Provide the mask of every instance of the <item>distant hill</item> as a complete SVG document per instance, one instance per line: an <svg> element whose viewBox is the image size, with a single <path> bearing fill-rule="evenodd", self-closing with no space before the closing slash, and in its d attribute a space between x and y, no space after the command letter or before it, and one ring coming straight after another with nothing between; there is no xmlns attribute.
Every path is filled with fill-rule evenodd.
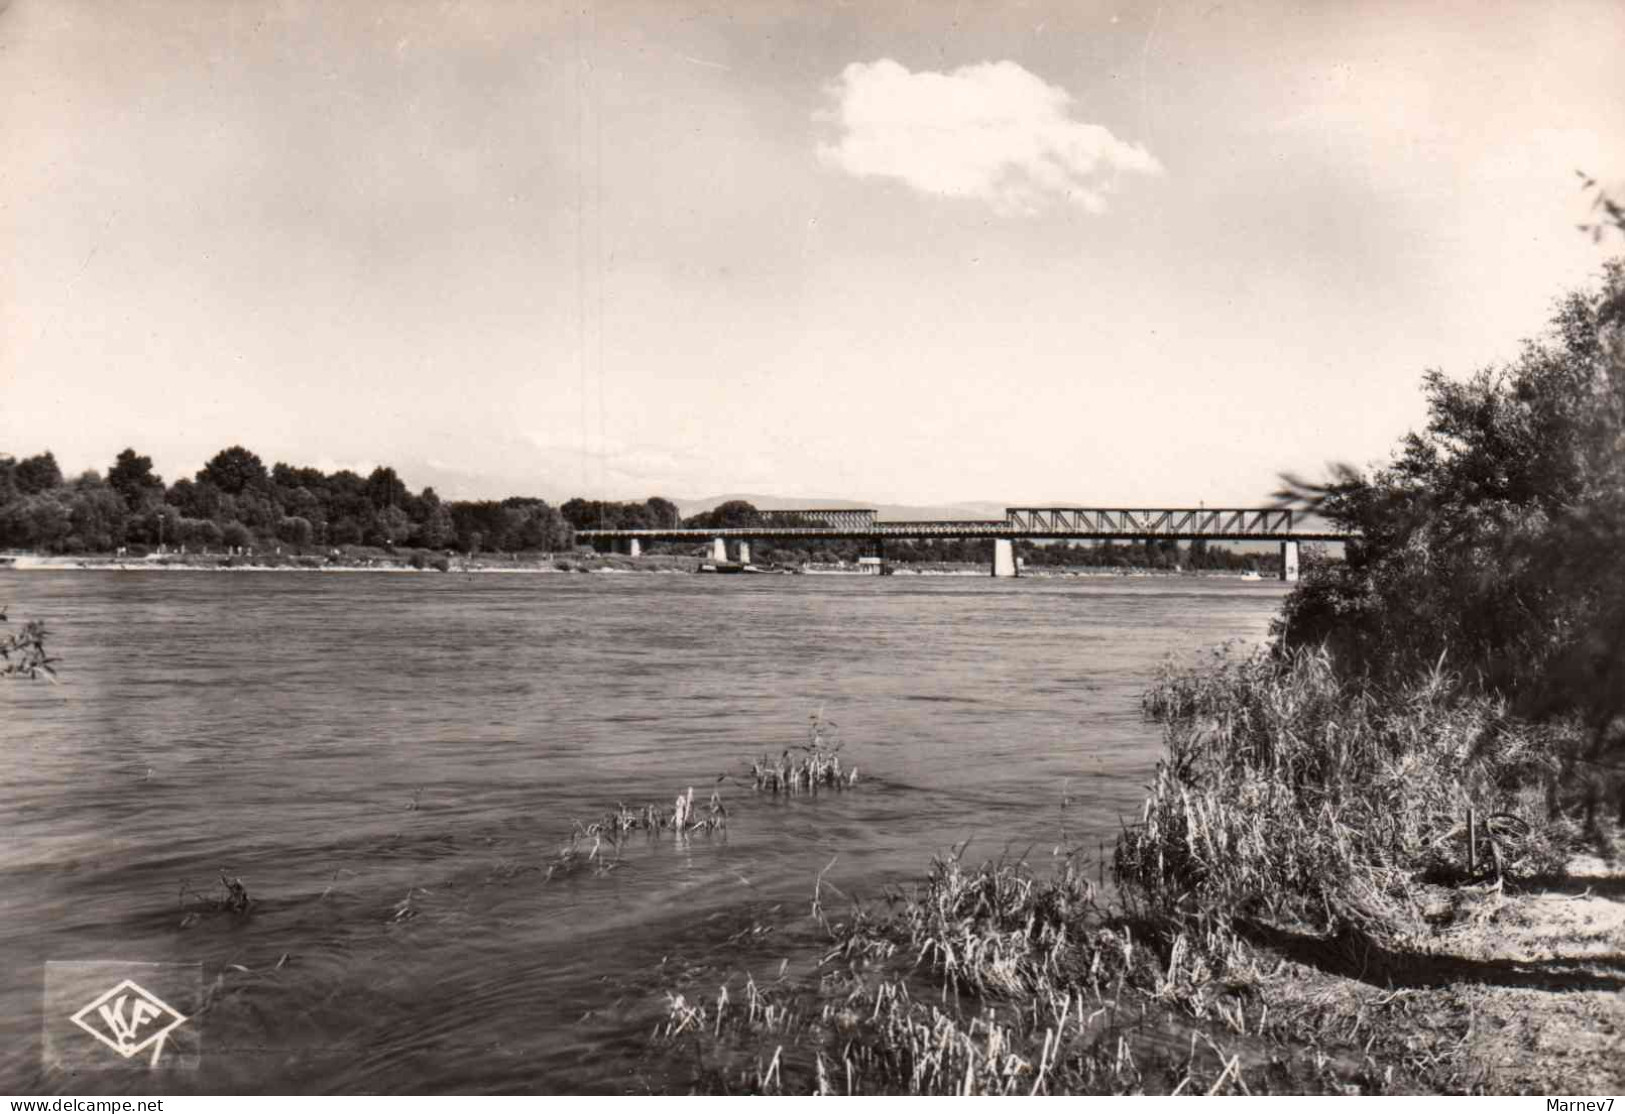
<svg viewBox="0 0 1625 1114"><path fill-rule="evenodd" d="M901 505L828 498L792 498L755 494L729 494L691 500L679 499L675 500L684 517L708 511L725 502L743 500L762 510L772 511L794 509L874 509L881 520L893 521L972 520L1000 520L1004 518L1006 507L1014 504L987 502L971 502L935 505Z"/></svg>

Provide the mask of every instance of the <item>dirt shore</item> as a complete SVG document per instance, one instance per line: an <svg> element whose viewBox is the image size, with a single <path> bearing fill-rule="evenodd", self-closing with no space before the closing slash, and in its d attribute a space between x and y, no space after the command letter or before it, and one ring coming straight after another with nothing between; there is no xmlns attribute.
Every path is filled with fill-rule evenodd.
<svg viewBox="0 0 1625 1114"><path fill-rule="evenodd" d="M1589 1095L1625 1093L1625 864L1582 855L1564 879L1517 891L1497 886L1432 891L1426 898L1434 932L1386 950L1368 944L1281 935L1262 941L1265 953L1281 956L1281 967L1260 986L1263 1000L1288 1028L1312 1035L1306 1053L1338 1062L1330 1076L1384 1079L1396 1089L1446 1093Z"/></svg>

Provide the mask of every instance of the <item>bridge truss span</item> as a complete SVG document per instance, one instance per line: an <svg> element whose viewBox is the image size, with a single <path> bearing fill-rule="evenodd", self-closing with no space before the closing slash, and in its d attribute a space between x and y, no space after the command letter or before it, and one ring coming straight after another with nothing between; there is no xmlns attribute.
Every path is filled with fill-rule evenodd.
<svg viewBox="0 0 1625 1114"><path fill-rule="evenodd" d="M1008 508L1004 519L923 521L879 520L875 511L842 509L763 512L759 521L750 525L614 530L577 530L577 537L586 542L753 540L807 541L853 539L991 538L997 540L1058 540L1130 541L1154 538L1225 541L1347 541L1352 535L1311 520L1305 523L1293 510L1278 508L1102 508L1022 507Z"/></svg>
<svg viewBox="0 0 1625 1114"><path fill-rule="evenodd" d="M1140 538L1149 537L1242 539L1252 537L1268 539L1294 535L1294 515L1291 509L1263 508L1162 508L1156 509L1043 507L1039 508L1006 508L1006 526L1014 535L1033 537L1123 537Z"/></svg>

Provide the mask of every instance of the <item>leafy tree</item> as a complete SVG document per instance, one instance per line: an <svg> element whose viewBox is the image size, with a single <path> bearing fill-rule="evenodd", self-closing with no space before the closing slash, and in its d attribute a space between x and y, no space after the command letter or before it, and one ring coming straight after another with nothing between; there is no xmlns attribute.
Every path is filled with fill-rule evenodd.
<svg viewBox="0 0 1625 1114"><path fill-rule="evenodd" d="M17 462L12 471L15 486L21 494L26 495L43 493L61 485L63 481L62 473L53 454L48 451Z"/></svg>
<svg viewBox="0 0 1625 1114"><path fill-rule="evenodd" d="M239 522L234 521L226 524L221 531L221 539L223 544L232 548L245 548L251 546L253 542L253 537L249 530Z"/></svg>
<svg viewBox="0 0 1625 1114"><path fill-rule="evenodd" d="M692 516L686 520L685 525L701 528L712 528L717 529L746 527L760 524L763 518L762 514L753 504L743 500L730 500L707 512Z"/></svg>
<svg viewBox="0 0 1625 1114"><path fill-rule="evenodd" d="M154 544L178 545L186 538L183 525L185 521L177 508L166 504L150 507L144 514L127 521L127 535L129 540Z"/></svg>
<svg viewBox="0 0 1625 1114"><path fill-rule="evenodd" d="M366 482L366 494L373 507L378 509L401 506L407 498L407 489L393 468L380 466L371 473Z"/></svg>
<svg viewBox="0 0 1625 1114"><path fill-rule="evenodd" d="M265 495L257 491L247 491L236 497L233 517L254 531L270 534L282 518L281 508Z"/></svg>
<svg viewBox="0 0 1625 1114"><path fill-rule="evenodd" d="M181 479L172 484L166 495L166 502L174 506L187 518L215 519L220 511L223 496L221 491L211 483Z"/></svg>
<svg viewBox="0 0 1625 1114"><path fill-rule="evenodd" d="M447 505L437 502L420 529L419 542L429 548L443 548L455 538L455 526L450 509Z"/></svg>
<svg viewBox="0 0 1625 1114"><path fill-rule="evenodd" d="M503 503L494 501L453 502L450 507L460 546L467 553L482 548L498 551L515 548L515 544L510 538L514 523Z"/></svg>
<svg viewBox="0 0 1625 1114"><path fill-rule="evenodd" d="M283 509L288 515L303 518L314 527L319 524L325 522L325 509L320 499L306 486L299 486L286 491L282 500Z"/></svg>
<svg viewBox="0 0 1625 1114"><path fill-rule="evenodd" d="M626 529L641 528L647 525L647 505L640 503L622 503L578 498L570 499L558 509L565 519L574 529Z"/></svg>
<svg viewBox="0 0 1625 1114"><path fill-rule="evenodd" d="M327 477L320 469L307 467L295 467L278 461L271 470L271 480L277 487L290 489L304 487L314 492L318 492L326 488Z"/></svg>
<svg viewBox="0 0 1625 1114"><path fill-rule="evenodd" d="M94 472L87 472L75 482L68 502L71 534L78 541L75 547L93 551L109 551L124 543L127 508L119 493Z"/></svg>
<svg viewBox="0 0 1625 1114"><path fill-rule="evenodd" d="M262 488L268 483L270 478L260 458L242 446L238 445L219 451L197 474L196 478L199 484L209 484L227 494L236 495L252 488Z"/></svg>
<svg viewBox="0 0 1625 1114"><path fill-rule="evenodd" d="M325 486L327 494L328 517L331 521L349 517L355 520L358 528L365 522L373 507L366 488L366 481L353 471L341 470L328 477Z"/></svg>
<svg viewBox="0 0 1625 1114"><path fill-rule="evenodd" d="M644 505L647 512L650 528L660 529L677 527L681 520L680 512L675 503L663 497L656 496L647 499Z"/></svg>
<svg viewBox="0 0 1625 1114"><path fill-rule="evenodd" d="M218 548L223 542L223 532L219 525L208 519L186 519L182 523L186 544L196 545L205 548Z"/></svg>
<svg viewBox="0 0 1625 1114"><path fill-rule="evenodd" d="M520 515L516 531L516 544L520 549L554 551L570 549L574 544L574 531L558 510L537 499L522 509L510 507Z"/></svg>
<svg viewBox="0 0 1625 1114"><path fill-rule="evenodd" d="M291 516L282 519L278 527L278 536L283 542L296 547L307 547L313 542L314 530L309 520L298 516Z"/></svg>
<svg viewBox="0 0 1625 1114"><path fill-rule="evenodd" d="M70 508L58 492L26 496L13 501L0 510L0 542L8 546L22 548L35 548L56 551L64 547L72 528Z"/></svg>
<svg viewBox="0 0 1625 1114"><path fill-rule="evenodd" d="M1329 483L1315 485L1290 477L1284 495L1362 533L1343 563L1317 568L1289 598L1279 628L1283 645L1329 644L1346 673L1380 679L1406 676L1444 659L1476 688L1508 696L1523 713L1539 717L1580 715L1601 747L1625 741L1625 473L1625 262L1609 263L1600 287L1561 298L1545 336L1527 343L1516 359L1456 382L1433 370L1424 377L1428 424L1403 440L1392 462L1369 476L1344 466Z"/></svg>
<svg viewBox="0 0 1625 1114"><path fill-rule="evenodd" d="M363 537L363 529L361 524L354 516L347 516L330 524L328 539L333 545L350 545L359 544Z"/></svg>
<svg viewBox="0 0 1625 1114"><path fill-rule="evenodd" d="M378 544L390 546L407 544L413 531L413 524L405 511L395 506L387 506L375 514L373 528L378 537Z"/></svg>
<svg viewBox="0 0 1625 1114"><path fill-rule="evenodd" d="M163 490L163 481L153 470L153 463L150 457L138 454L131 448L127 448L118 454L114 464L107 473L107 482L120 496L130 511L140 510L155 493L161 494Z"/></svg>

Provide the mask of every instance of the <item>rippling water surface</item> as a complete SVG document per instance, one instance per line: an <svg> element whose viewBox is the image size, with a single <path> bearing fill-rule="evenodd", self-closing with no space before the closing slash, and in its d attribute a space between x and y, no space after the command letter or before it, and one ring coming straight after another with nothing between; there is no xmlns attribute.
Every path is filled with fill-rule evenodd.
<svg viewBox="0 0 1625 1114"><path fill-rule="evenodd" d="M1137 809L1159 747L1136 702L1159 661L1235 638L1261 640L1281 595L1278 585L1202 580L336 574L0 571L0 599L17 619L46 619L64 683L6 685L0 696L0 1090L125 1088L130 1078L62 1080L39 1073L43 963L87 959L201 963L215 997L202 1025L202 1066L172 1087L217 1091L625 1090L685 1086L684 1071L645 1047L666 986L683 974L755 964L810 966L805 910L820 869L846 894L867 895L920 874L933 854L969 838L971 858L1052 846L1062 832L1092 844ZM781 803L725 779L726 835L629 843L616 870L544 881L540 870L582 820L620 802L668 801L691 785L699 798L755 755L804 741L809 716L821 711L863 773L855 791ZM182 928L182 885L206 891L222 869L242 878L256 901L250 918L208 917Z"/></svg>

